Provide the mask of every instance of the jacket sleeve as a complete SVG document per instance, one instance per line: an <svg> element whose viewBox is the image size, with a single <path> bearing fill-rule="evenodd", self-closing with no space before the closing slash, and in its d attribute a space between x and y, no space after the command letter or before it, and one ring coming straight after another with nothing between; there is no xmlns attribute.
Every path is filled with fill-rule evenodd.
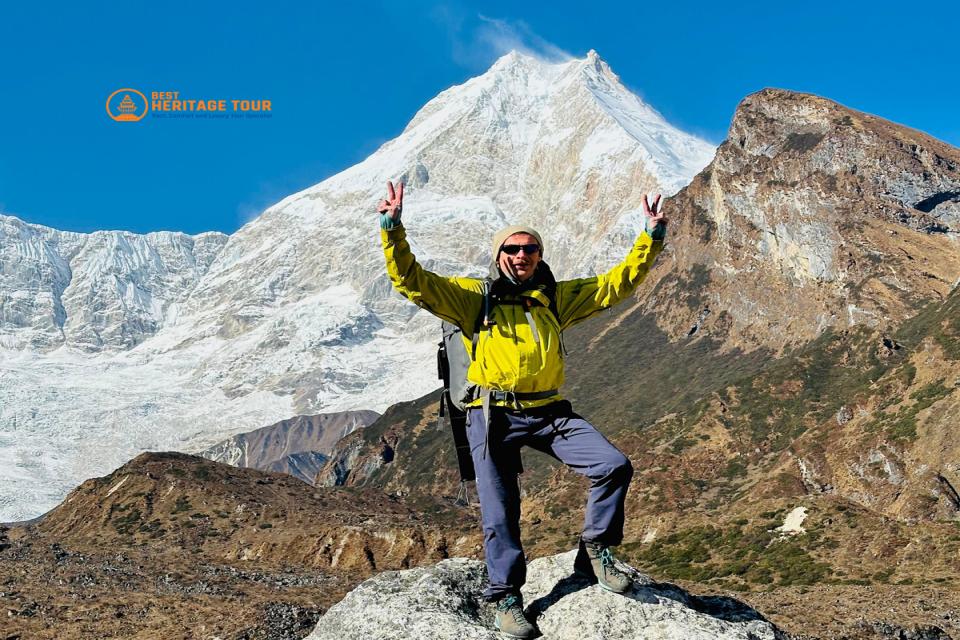
<svg viewBox="0 0 960 640"><path fill-rule="evenodd" d="M472 278L443 277L424 269L417 261L406 240L404 227L399 225L389 229L381 229L381 236L386 262L387 271L394 288L413 303L439 317L457 325L465 332L472 332L474 323L479 314L482 301L482 283Z"/></svg>
<svg viewBox="0 0 960 640"><path fill-rule="evenodd" d="M657 256L662 251L664 244L662 240L654 241L648 232L644 231L640 234L629 253L622 262L603 274L591 277L559 282L557 286L557 304L561 331L592 316L598 312L611 307L630 296L635 289L644 279Z"/></svg>

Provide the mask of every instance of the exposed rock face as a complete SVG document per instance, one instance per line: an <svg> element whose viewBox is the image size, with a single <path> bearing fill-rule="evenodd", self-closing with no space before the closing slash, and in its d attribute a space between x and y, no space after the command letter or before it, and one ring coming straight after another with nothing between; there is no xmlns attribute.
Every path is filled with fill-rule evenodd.
<svg viewBox="0 0 960 640"><path fill-rule="evenodd" d="M633 640L637 638L672 640L772 640L786 637L754 610L729 598L697 598L675 586L659 584L631 569L636 586L627 596L615 595L572 575L575 550L559 555L537 559L528 564L528 580L522 591L528 619L535 620L545 638L556 640ZM503 636L492 629L493 609L479 598L486 578L485 566L478 561L455 558L431 566L398 572L385 572L365 581L324 614L307 640L397 640L429 638L436 640L496 640Z"/></svg>
<svg viewBox="0 0 960 640"><path fill-rule="evenodd" d="M392 462L393 456L393 448L385 441L381 441L378 446L370 447L361 437L346 438L337 445L332 453L318 469L312 481L318 486L329 487L350 485L359 487L387 462Z"/></svg>
<svg viewBox="0 0 960 640"><path fill-rule="evenodd" d="M280 472L293 476L305 482L311 483L328 460L327 455L311 451L306 451L287 455L280 459L274 461L267 466L265 470Z"/></svg>
<svg viewBox="0 0 960 640"><path fill-rule="evenodd" d="M383 482L384 476L390 476L390 487L403 493L406 487L416 484L418 492L429 493L436 489L440 496L451 485L456 468L446 449L452 440L445 431L437 429L436 404L439 393L431 393L424 397L388 408L384 415L370 425L370 431L357 431L337 442L324 466L318 472L314 481L317 486L361 486L373 482L385 488ZM414 443L417 435L427 431L439 449L418 450ZM394 464L397 453L397 445L402 440L414 446L401 451L405 459L399 464Z"/></svg>
<svg viewBox="0 0 960 640"><path fill-rule="evenodd" d="M661 257L656 273L663 277L656 295L645 304L672 338L707 333L723 339L728 347L781 349L813 339L830 326L839 329L862 324L879 327L895 324L917 311L923 302L944 297L960 275L960 150L921 133L811 95L768 89L749 96L739 105L726 140L718 150L714 161L668 205L680 220L670 232L670 249Z"/></svg>
<svg viewBox="0 0 960 640"><path fill-rule="evenodd" d="M311 484L338 440L372 423L380 415L372 411L352 411L337 413L295 417L248 433L240 434L201 453L203 457L235 466L246 467L289 473Z"/></svg>

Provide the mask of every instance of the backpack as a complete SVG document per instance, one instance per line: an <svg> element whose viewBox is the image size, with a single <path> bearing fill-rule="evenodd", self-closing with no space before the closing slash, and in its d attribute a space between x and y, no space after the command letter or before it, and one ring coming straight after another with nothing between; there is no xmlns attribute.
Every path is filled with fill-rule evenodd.
<svg viewBox="0 0 960 640"><path fill-rule="evenodd" d="M464 346L463 333L459 326L442 320L442 339L439 344L437 356L438 376L443 382L443 390L440 401L438 427L442 427L442 418L449 416L461 480L460 495L465 496L465 482L475 480L475 471L466 434L466 406L476 398L477 385L467 380L467 372L476 352L480 332L484 326L489 326L494 307L503 304L520 304L519 300L507 298L497 290L496 281L488 277L484 281L482 306L473 326L472 342L472 353L468 353ZM550 300L549 310L559 324L559 315L556 305L556 281L546 264L541 262L544 283L539 288Z"/></svg>

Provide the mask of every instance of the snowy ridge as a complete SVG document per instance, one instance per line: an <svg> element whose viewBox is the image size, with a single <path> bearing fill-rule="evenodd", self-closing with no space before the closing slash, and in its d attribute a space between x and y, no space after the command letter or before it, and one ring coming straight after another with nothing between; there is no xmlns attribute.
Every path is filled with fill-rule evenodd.
<svg viewBox="0 0 960 640"><path fill-rule="evenodd" d="M86 351L114 350L133 347L155 333L164 324L167 312L175 313L175 304L184 298L204 273L216 254L226 242L227 236L219 233L206 233L194 236L176 232L156 232L143 235L117 231L103 231L87 234L60 231L0 214L0 267L4 277L0 290L0 345L14 349L28 348L41 351L64 344Z"/></svg>
<svg viewBox="0 0 960 640"><path fill-rule="evenodd" d="M653 171L663 185L669 185L668 192L675 192L687 184L691 178L709 163L713 156L713 148L705 149L701 141L682 132L669 124L657 111L630 92L619 82L619 78L592 49L588 54L588 60L597 71L587 77L586 85L596 98L600 106L628 134L641 145L646 152L645 160L653 167ZM603 153L603 145L598 147Z"/></svg>
<svg viewBox="0 0 960 640"><path fill-rule="evenodd" d="M47 510L84 478L107 473L141 451L169 449L197 452L227 438L295 415L361 409L381 411L393 403L422 395L437 386L434 358L437 322L393 293L385 273L374 207L388 178L408 183L404 220L414 252L427 268L444 274L483 275L489 260L488 238L504 224L529 223L543 231L546 258L560 278L604 270L623 257L642 225L639 197L649 191L675 192L712 159L713 146L676 130L628 90L593 51L586 58L552 65L514 52L503 57L483 75L443 91L418 112L403 132L362 162L272 206L231 236L161 232L141 236L124 232L66 233L0 216L0 481L0 521L32 517Z"/></svg>

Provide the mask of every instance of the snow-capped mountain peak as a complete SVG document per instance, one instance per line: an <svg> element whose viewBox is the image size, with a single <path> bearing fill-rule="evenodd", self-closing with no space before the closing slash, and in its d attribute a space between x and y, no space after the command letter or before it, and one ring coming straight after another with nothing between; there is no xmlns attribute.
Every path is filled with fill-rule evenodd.
<svg viewBox="0 0 960 640"><path fill-rule="evenodd" d="M0 520L33 516L50 506L79 480L106 472L143 450L198 451L232 435L297 415L353 409L381 410L392 403L421 395L438 385L432 365L437 321L393 293L385 273L374 207L388 179L408 183L404 220L414 250L424 266L444 274L480 275L487 269L488 237L510 222L531 224L542 231L559 278L603 270L621 258L641 228L640 196L647 191L675 192L712 159L713 147L672 127L657 112L629 91L594 51L585 58L551 63L514 51L499 59L486 73L441 92L421 108L401 134L356 165L275 204L231 236L156 236L103 232L85 237L51 230L27 233L16 218L0 218L0 273L20 274L0 281L0 379L0 420L14 436L0 441ZM86 333L83 342L59 328L73 324Z"/></svg>

